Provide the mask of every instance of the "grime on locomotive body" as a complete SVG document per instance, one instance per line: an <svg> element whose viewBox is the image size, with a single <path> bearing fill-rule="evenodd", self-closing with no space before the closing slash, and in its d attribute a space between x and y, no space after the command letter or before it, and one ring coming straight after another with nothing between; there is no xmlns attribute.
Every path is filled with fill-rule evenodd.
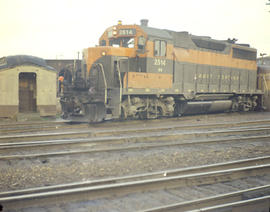
<svg viewBox="0 0 270 212"><path fill-rule="evenodd" d="M63 118L75 121L97 122L106 119L153 118L168 116L178 116L182 114L219 112L224 111L247 111L262 108L262 92L257 89L257 79L256 50L245 44L237 44L232 40L221 41L212 39L209 37L192 35L187 32L178 32L148 27L147 20L142 20L140 25L124 25L120 23L107 29L99 39L99 46L85 49L83 53L82 68L75 73L72 83L65 82L61 99Z"/></svg>

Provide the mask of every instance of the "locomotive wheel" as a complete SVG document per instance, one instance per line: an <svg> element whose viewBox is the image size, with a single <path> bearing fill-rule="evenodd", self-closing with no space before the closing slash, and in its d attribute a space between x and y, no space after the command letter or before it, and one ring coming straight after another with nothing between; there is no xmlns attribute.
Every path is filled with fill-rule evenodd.
<svg viewBox="0 0 270 212"><path fill-rule="evenodd" d="M234 101L233 100L232 105L231 111L235 112L239 110L239 106L238 102Z"/></svg>
<svg viewBox="0 0 270 212"><path fill-rule="evenodd" d="M160 103L157 108L157 111L158 117L162 117L166 116L166 108L164 104L162 103Z"/></svg>
<svg viewBox="0 0 270 212"><path fill-rule="evenodd" d="M246 105L243 106L243 111L246 112L248 112L250 108Z"/></svg>
<svg viewBox="0 0 270 212"><path fill-rule="evenodd" d="M124 106L121 106L121 111L120 120L126 120L127 119L127 115L126 110Z"/></svg>
<svg viewBox="0 0 270 212"><path fill-rule="evenodd" d="M142 120L147 119L147 111L142 111L138 113L138 118Z"/></svg>

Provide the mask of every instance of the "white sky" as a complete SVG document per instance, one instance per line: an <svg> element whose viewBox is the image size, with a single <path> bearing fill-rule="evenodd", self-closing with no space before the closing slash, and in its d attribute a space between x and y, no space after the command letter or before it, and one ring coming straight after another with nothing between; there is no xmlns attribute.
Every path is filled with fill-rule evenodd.
<svg viewBox="0 0 270 212"><path fill-rule="evenodd" d="M118 20L122 20L124 24L140 24L140 19L149 19L149 26L153 27L178 31L187 31L195 35L201 35L210 36L215 39L237 38L239 43L248 43L253 47L258 49L258 53L270 53L270 6L266 5L267 0L155 0L153 1L141 0L132 1L124 0L26 0L0 0L0 57L4 56L20 54L32 55L48 59L73 59L77 57L77 52L85 48L98 44L98 40L106 28L116 24Z"/></svg>

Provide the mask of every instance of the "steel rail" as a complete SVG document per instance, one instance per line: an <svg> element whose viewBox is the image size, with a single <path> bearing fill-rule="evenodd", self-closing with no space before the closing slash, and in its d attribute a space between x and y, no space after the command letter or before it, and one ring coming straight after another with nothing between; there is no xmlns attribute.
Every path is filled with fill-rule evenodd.
<svg viewBox="0 0 270 212"><path fill-rule="evenodd" d="M221 118L225 116L228 116L228 114L221 113L219 114L213 114L199 115L201 114L196 115L177 117L167 117L169 118L164 117L160 119L137 120L126 120L122 121L118 120L119 121L113 121L113 120L97 123L92 124L90 123L79 123L80 124L86 124L92 126L108 125L113 126L118 125L123 123L124 125L129 124L133 125L134 124L139 124L147 122L150 123L160 122L160 120L163 122L168 122L166 121L173 122L177 121L175 122L181 121L198 119L208 117L206 118L212 117L217 118ZM42 125L68 123L73 123L71 122L66 120L60 119L61 120L46 121L48 120L43 121L39 121L19 122L12 122L0 123L0 130L2 129L20 127L24 127L36 125ZM235 116L243 116L252 114L252 112L242 114L240 113L229 113L229 115ZM76 126L78 123L75 123Z"/></svg>
<svg viewBox="0 0 270 212"><path fill-rule="evenodd" d="M247 142L250 141L259 142L263 140L270 141L270 135L262 135L260 136L241 137L231 138L223 138L203 140L179 141L154 144L147 144L132 146L120 147L100 148L96 148L88 150L82 150L64 151L44 153L30 154L1 155L0 160L28 159L38 158L45 157L54 157L61 156L72 155L79 154L77 155L86 154L90 154L106 152L132 151L141 150L145 150L159 148L163 148L177 146L184 146L208 144L212 144L216 143L220 144L230 142L243 141ZM8 150L6 149L25 148L29 148L38 147L40 150L40 147L56 145L58 146L65 145L79 145L87 143L91 143L94 141L84 140L77 140L73 141L62 142L64 141L54 143L50 142L43 143L43 142L26 145L22 145L18 144L18 146L14 145L8 146L0 146L0 150L3 149Z"/></svg>
<svg viewBox="0 0 270 212"><path fill-rule="evenodd" d="M69 189L61 189L31 193L9 196L2 196L0 199L0 204L6 209L14 209L22 207L29 207L35 205L58 203L63 202L78 201L108 197L114 195L124 195L136 192L153 191L160 189L165 189L176 188L185 186L189 186L209 184L244 178L248 176L256 176L270 173L270 164L265 165L260 165L252 166L230 169L183 175L177 176L164 176L160 178L141 180L137 181L113 183L109 184L89 186Z"/></svg>
<svg viewBox="0 0 270 212"><path fill-rule="evenodd" d="M131 137L143 136L137 133L145 133L150 132L156 135L160 134L163 132L172 133L176 133L172 131L183 130L182 126L168 126L166 127L156 127L131 129L115 130L90 130L67 132L54 132L46 133L24 134L8 135L0 136L0 142L2 143L6 141L19 141L39 139L44 140L50 138L74 138L91 137L106 136L111 137L114 135L135 134ZM177 132L182 134L184 139L185 135L189 137L192 135L205 135L210 134L214 135L214 133L219 134L237 133L236 132L242 133L250 131L250 132L255 131L266 131L270 130L270 125L264 126L243 127L234 128L230 128L226 130L222 129L218 129L206 131L198 131L196 126L192 126L192 129L196 129L196 131L191 130L187 132Z"/></svg>
<svg viewBox="0 0 270 212"><path fill-rule="evenodd" d="M0 128L0 133L7 135L13 133L29 133L39 131L48 131L61 130L66 129L64 130L73 129L83 128L87 128L90 126L87 124L82 124L72 125L67 122L55 122L57 123L53 123L45 124L47 123L40 124L36 124L24 126L17 128L11 128L13 127L7 128Z"/></svg>
<svg viewBox="0 0 270 212"><path fill-rule="evenodd" d="M210 207L200 208L200 209L185 211L188 212L232 212L236 211L253 212L258 211L262 212L266 212L269 211L270 205L270 195L268 195L266 196L260 197L247 200L244 200L236 202L219 205L217 205Z"/></svg>
<svg viewBox="0 0 270 212"><path fill-rule="evenodd" d="M209 137L209 136L229 134L229 135L241 133L258 132L262 132L267 133L270 127L266 127L260 128L254 127L256 128L242 128L219 130L203 131L173 132L178 129L173 129L169 131L167 130L163 130L159 129L159 133L153 133L152 129L144 129L143 133L151 132L146 136L142 133L143 134L132 134L125 136L125 134L120 136L107 136L101 137L98 136L100 132L90 132L92 131L76 132L55 133L41 134L22 135L8 136L0 136L0 139L3 138L9 141L14 141L9 143L1 142L0 147L10 146L15 145L27 145L37 143L41 143L64 142L69 142L71 139L47 141L41 140L33 141L29 142L28 140L32 138L41 137L45 137L45 138L56 135L56 136L63 135L67 135L71 138L71 135L76 134L83 134L92 135L91 137L87 137L87 139L99 142L104 141L116 141L114 140L122 141L126 141L128 138L128 141L132 141L132 138L137 140L137 138L146 140L146 138L163 139L165 133L165 138L171 137L182 138L187 138L199 136L205 136ZM25 136L25 138L28 138L27 142L20 141L22 142L15 143L14 138L22 138L19 136ZM113 131L110 133L115 134ZM127 132L129 131L124 131Z"/></svg>
<svg viewBox="0 0 270 212"><path fill-rule="evenodd" d="M235 204L235 203L243 200L243 198L247 198L248 197L250 193L257 198L262 197L265 193L268 194L270 193L270 185L264 185L266 186L261 186L248 189L241 190L239 191L222 194L194 200L182 202L174 203L175 204L164 205L157 207L142 210L139 212L175 212L184 211L195 210L201 209L207 207L217 207L217 204L222 205L226 204L229 205Z"/></svg>
<svg viewBox="0 0 270 212"><path fill-rule="evenodd" d="M184 168L174 169L159 171L148 173L133 175L121 177L116 177L107 179L86 181L82 182L71 183L52 186L49 186L37 188L32 188L20 190L10 191L4 192L0 192L0 197L13 196L18 195L35 193L42 192L47 192L62 189L66 189L77 188L87 186L104 185L114 183L119 183L142 180L160 178L174 176L197 174L201 172L207 172L224 170L229 169L240 168L257 165L270 164L270 156L266 156L264 157L260 157L245 159L226 162L218 163L207 165L197 166Z"/></svg>
<svg viewBox="0 0 270 212"><path fill-rule="evenodd" d="M89 125L64 125L57 128L56 127L58 126L53 126L52 129L55 130L61 130L64 128L69 129L67 130L74 129L83 128L87 130L88 131L95 131L97 135L110 135L114 133L124 133L129 132L127 133L136 132L141 132L149 130L153 131L168 130L174 129L177 130L203 129L208 128L213 128L236 127L242 127L250 125L252 126L260 124L270 124L270 119L265 120L245 121L241 122L221 123L203 124L199 124L193 125L195 124L183 125L178 123L176 124L169 121L169 123L164 121L165 125L166 126L147 126L141 127L141 123L139 126L135 127L132 125L130 125L131 128L124 129L118 130L113 129L112 130L110 126L105 127L105 129L100 129L97 127L92 127ZM18 137L23 137L32 135L36 135L34 134L25 134L25 132L22 133L13 135L14 139ZM4 133L4 135L0 136L0 140L4 140L6 137L10 137L9 133ZM127 127L127 125L124 126Z"/></svg>
<svg viewBox="0 0 270 212"><path fill-rule="evenodd" d="M0 129L3 129L14 128L18 126L19 127L24 127L31 126L36 125L34 126L40 125L44 125L57 124L68 123L68 121L62 120L55 120L53 121L40 121L24 122L17 122L11 123L13 122L4 123L0 123Z"/></svg>

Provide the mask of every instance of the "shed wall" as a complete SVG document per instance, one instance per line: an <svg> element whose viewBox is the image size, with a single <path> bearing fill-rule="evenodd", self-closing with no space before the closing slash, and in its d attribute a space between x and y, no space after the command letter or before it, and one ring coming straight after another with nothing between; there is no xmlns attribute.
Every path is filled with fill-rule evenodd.
<svg viewBox="0 0 270 212"><path fill-rule="evenodd" d="M37 95L36 93L37 106L37 110L40 114L40 116L49 116L56 115L56 84L57 72L40 67L28 65L23 65L19 66L13 68L0 70L0 117L11 117L15 116L18 112L19 100L19 74L23 72L27 73L31 72L32 73L36 73Z"/></svg>
<svg viewBox="0 0 270 212"><path fill-rule="evenodd" d="M15 116L18 112L18 75L16 75L11 71L0 71L0 117L11 117Z"/></svg>

